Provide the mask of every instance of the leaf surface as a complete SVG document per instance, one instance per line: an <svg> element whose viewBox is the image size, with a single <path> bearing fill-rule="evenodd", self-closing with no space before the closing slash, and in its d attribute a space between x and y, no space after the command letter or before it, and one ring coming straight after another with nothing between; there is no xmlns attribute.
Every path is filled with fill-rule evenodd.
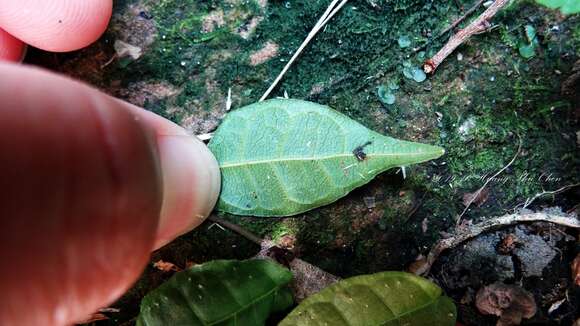
<svg viewBox="0 0 580 326"><path fill-rule="evenodd" d="M579 13L580 11L580 0L535 0L539 3L548 7L552 9L560 9L561 12L566 15L570 14Z"/></svg>
<svg viewBox="0 0 580 326"><path fill-rule="evenodd" d="M290 271L280 265L270 261L257 259L241 261L218 260L195 266L187 270L177 273L170 279L159 287L145 296L141 303L140 313L137 322L137 326L145 326L186 325L190 326L203 325L264 325L267 318L271 313L285 310L293 304L292 294L287 285L293 279Z"/></svg>
<svg viewBox="0 0 580 326"><path fill-rule="evenodd" d="M297 307L281 322L278 326L292 326L296 325L305 326L317 325L348 326L402 325L425 326L455 326L456 314L456 308L450 298L441 295L441 289L433 283L423 278L405 272L383 272L375 274L353 277L339 282L306 299Z"/></svg>
<svg viewBox="0 0 580 326"><path fill-rule="evenodd" d="M246 106L228 114L212 138L209 147L219 162L222 175L222 188L217 209L239 215L270 216L286 216L293 215L334 202L355 188L367 183L378 174L393 167L422 162L439 157L444 153L442 148L434 146L397 140L372 131L344 115L325 106L306 101L275 99Z"/></svg>

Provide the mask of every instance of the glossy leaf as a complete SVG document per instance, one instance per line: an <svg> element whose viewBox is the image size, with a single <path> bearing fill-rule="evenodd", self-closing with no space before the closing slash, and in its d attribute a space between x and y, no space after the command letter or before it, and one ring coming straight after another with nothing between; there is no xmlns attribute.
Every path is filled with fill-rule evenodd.
<svg viewBox="0 0 580 326"><path fill-rule="evenodd" d="M172 278L150 293L146 295L141 304L141 310L137 322L137 326L194 325L264 325L267 318L271 313L284 310L293 304L292 295L287 285L292 279L292 273L282 266L267 260L257 260L235 261L218 260L195 266L187 270L175 274Z"/></svg>
<svg viewBox="0 0 580 326"><path fill-rule="evenodd" d="M423 278L405 272L384 272L376 274L353 277L339 282L306 299L281 322L278 326L307 326L314 325L351 326L397 325L430 326L455 326L456 314L456 309L451 299L442 295L441 289L433 283Z"/></svg>
<svg viewBox="0 0 580 326"><path fill-rule="evenodd" d="M434 146L397 140L374 132L345 116L325 106L305 101L276 99L253 104L229 113L215 133L209 146L219 162L222 175L222 190L217 208L233 214L263 216L285 216L297 214L335 201L354 189L368 182L378 174L393 167L422 162L439 157L444 153L443 149Z"/></svg>
<svg viewBox="0 0 580 326"><path fill-rule="evenodd" d="M553 9L560 9L561 12L566 15L569 14L580 13L580 0L535 0L539 3Z"/></svg>

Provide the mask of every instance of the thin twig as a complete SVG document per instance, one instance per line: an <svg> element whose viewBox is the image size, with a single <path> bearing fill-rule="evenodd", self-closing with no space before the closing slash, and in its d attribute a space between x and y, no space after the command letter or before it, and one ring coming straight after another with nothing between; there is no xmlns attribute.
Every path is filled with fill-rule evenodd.
<svg viewBox="0 0 580 326"><path fill-rule="evenodd" d="M338 0L333 0L325 12L320 18L317 23L310 32L306 38L294 54L274 81L262 96L259 101L262 101L266 99L277 85L288 70L304 49L308 44L322 28L349 0L342 0L337 6Z"/></svg>
<svg viewBox="0 0 580 326"><path fill-rule="evenodd" d="M261 238L237 225L233 223L229 222L214 215L209 215L208 220L221 225L241 235L247 239L259 245L261 245L263 241Z"/></svg>
<svg viewBox="0 0 580 326"><path fill-rule="evenodd" d="M510 162L497 172L490 178L487 179L483 186L476 191L471 197L461 214L457 217L456 221L456 225L459 225L463 216L467 211L473 202L478 198L480 194L485 188L489 182L493 180L510 166L511 166L519 155L522 145L522 141L520 137L520 143L519 141L518 149L516 153Z"/></svg>
<svg viewBox="0 0 580 326"><path fill-rule="evenodd" d="M516 206L516 208L520 206L524 209L528 207L533 202L537 199L546 195L553 195L558 194L567 190L574 187L580 186L580 183L577 183L573 184L567 185L556 190L550 191L544 191L533 196L533 197L526 199L526 201L522 204Z"/></svg>
<svg viewBox="0 0 580 326"><path fill-rule="evenodd" d="M457 233L451 237L444 239L438 241L428 254L423 265L418 268L413 272L418 275L427 275L433 264L443 251L455 247L464 242L492 229L516 224L524 222L536 222L540 221L552 223L572 228L580 228L580 221L575 214L564 214L559 210L551 209L538 212L534 212L527 210L522 210L517 213L502 216L490 219L480 223L471 226L465 229L458 229Z"/></svg>
<svg viewBox="0 0 580 326"><path fill-rule="evenodd" d="M314 37L322 27L324 27L329 21L349 0L343 0L337 5L340 0L333 0L324 13L320 18L306 38L280 73L274 81L259 100L260 101L265 100L280 81L284 75L303 50ZM196 135L197 138L203 141L208 141L213 137L213 133L205 133L203 134ZM228 94L228 100L226 103L226 111L229 111L231 104L231 94L229 89Z"/></svg>
<svg viewBox="0 0 580 326"><path fill-rule="evenodd" d="M456 48L462 44L473 35L485 32L491 25L489 21L504 7L509 4L510 0L497 0L489 6L483 13L465 28L454 34L439 52L425 62L423 68L426 73L433 73L437 68Z"/></svg>
<svg viewBox="0 0 580 326"><path fill-rule="evenodd" d="M330 285L339 281L340 278L323 270L318 267L298 258L292 258L287 265L293 274L293 280L290 286L294 295L294 298L298 303L311 295L320 291ZM278 248L272 240L262 239L238 225L229 222L214 215L209 215L208 220L221 225L241 235L251 241L261 246L260 252L254 257L265 259L273 259L277 261L269 252L274 248Z"/></svg>

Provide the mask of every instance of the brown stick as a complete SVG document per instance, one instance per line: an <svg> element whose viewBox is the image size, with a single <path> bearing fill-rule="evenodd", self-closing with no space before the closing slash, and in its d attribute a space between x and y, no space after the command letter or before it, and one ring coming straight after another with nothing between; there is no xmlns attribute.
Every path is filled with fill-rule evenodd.
<svg viewBox="0 0 580 326"><path fill-rule="evenodd" d="M427 275L433 264L443 251L458 246L458 245L483 233L496 228L526 222L535 222L539 221L548 222L572 228L580 228L580 221L575 214L565 214L557 209L547 209L540 212L534 212L527 210L523 210L517 213L505 215L487 220L469 227L464 230L459 230L456 234L449 238L439 240L431 250L427 256L425 261L421 266L414 270L414 273L418 275Z"/></svg>
<svg viewBox="0 0 580 326"><path fill-rule="evenodd" d="M489 22L498 12L510 2L510 0L497 0L492 4L477 18L465 28L459 31L451 37L447 43L431 58L425 61L423 68L425 73L433 73L442 62L459 46L473 35L483 33L491 26Z"/></svg>
<svg viewBox="0 0 580 326"><path fill-rule="evenodd" d="M233 223L231 223L214 215L209 215L208 220L221 225L241 235L247 239L259 245L261 245L263 241L262 239L252 233Z"/></svg>

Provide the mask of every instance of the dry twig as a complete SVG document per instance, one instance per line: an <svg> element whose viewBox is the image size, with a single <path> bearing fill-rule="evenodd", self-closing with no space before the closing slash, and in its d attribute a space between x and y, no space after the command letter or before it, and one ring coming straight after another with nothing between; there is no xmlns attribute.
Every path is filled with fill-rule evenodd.
<svg viewBox="0 0 580 326"><path fill-rule="evenodd" d="M491 25L489 21L504 7L509 4L510 0L496 0L477 18L465 28L459 31L451 37L447 43L431 58L425 61L423 68L425 73L433 73L437 68L456 48L462 44L473 35L485 32Z"/></svg>
<svg viewBox="0 0 580 326"><path fill-rule="evenodd" d="M455 247L464 242L492 229L516 224L524 222L536 222L540 221L552 223L572 228L580 228L580 221L575 214L566 214L557 209L547 209L538 212L534 212L527 210L521 210L517 213L505 215L487 220L483 222L470 226L464 229L457 229L457 233L449 238L443 239L438 241L428 254L424 263L413 272L418 275L427 275L433 264L443 251Z"/></svg>
<svg viewBox="0 0 580 326"><path fill-rule="evenodd" d="M553 191L544 191L535 195L531 198L527 198L525 202L524 203L517 206L515 207L517 208L520 206L524 209L528 207L533 202L537 199L544 196L549 195L555 195L575 187L580 186L580 183L576 183L574 184L570 184Z"/></svg>
<svg viewBox="0 0 580 326"><path fill-rule="evenodd" d="M244 229L238 225L227 221L218 217L214 215L209 215L208 220L223 226L241 235L247 239L259 245L263 244L263 239L262 239L250 232Z"/></svg>
<svg viewBox="0 0 580 326"><path fill-rule="evenodd" d="M265 100L276 86L293 63L298 57L303 50L308 44L315 36L328 22L349 0L342 0L339 4L339 0L333 0L325 12L320 18L317 23L297 50L274 81L262 96L259 101Z"/></svg>

